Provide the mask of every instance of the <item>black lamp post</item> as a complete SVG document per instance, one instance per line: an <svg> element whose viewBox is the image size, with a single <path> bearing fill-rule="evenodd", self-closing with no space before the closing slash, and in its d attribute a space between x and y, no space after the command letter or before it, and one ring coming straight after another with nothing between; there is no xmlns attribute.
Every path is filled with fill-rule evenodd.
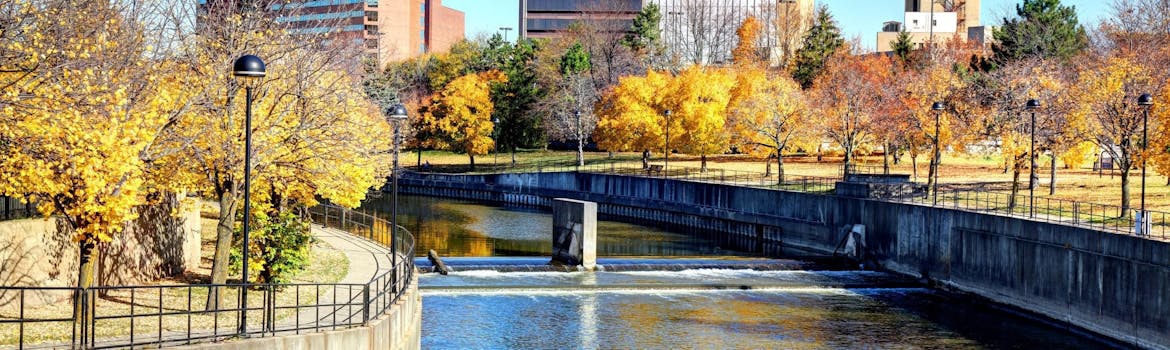
<svg viewBox="0 0 1170 350"><path fill-rule="evenodd" d="M494 155L493 166L498 166L498 139L499 125L499 121L498 117L494 117L490 120L493 124L492 136L493 140L493 148L492 152Z"/></svg>
<svg viewBox="0 0 1170 350"><path fill-rule="evenodd" d="M665 117L665 145L664 154L665 158L664 163L664 174L669 174L669 161L670 149L669 145L670 135L670 129L671 110L667 109L664 113Z"/></svg>
<svg viewBox="0 0 1170 350"><path fill-rule="evenodd" d="M397 233L398 195L398 177L399 173L398 160L400 140L400 124L408 118L406 107L400 103L389 107L386 111L388 121L392 123L394 132L393 139L392 185L391 226L391 245L392 275L392 285L397 285L397 269L398 263L397 258L398 252L397 245L398 237Z"/></svg>
<svg viewBox="0 0 1170 350"><path fill-rule="evenodd" d="M1139 106L1143 109L1142 150L1143 148L1142 163L1141 196L1140 206L1141 214L1140 231L1142 235L1149 235L1147 231L1149 220L1145 207L1146 171L1146 167L1148 155L1148 140L1147 136L1148 124L1148 117L1149 111L1153 104L1152 96L1147 93L1140 95L1137 101Z"/></svg>
<svg viewBox="0 0 1170 350"><path fill-rule="evenodd" d="M245 83L246 95L245 140L244 201L244 210L242 246L242 283L240 299L240 321L238 330L241 335L246 334L247 316L247 289L249 265L249 231L251 214L250 209L250 193L252 141L251 134L251 122L253 91L253 84L249 81ZM244 80L253 80L264 77L266 73L266 65L259 57L252 55L245 55L236 59L233 65L233 76L242 78Z"/></svg>
<svg viewBox="0 0 1170 350"><path fill-rule="evenodd" d="M510 27L501 27L498 29L504 32L503 38L505 42L507 42L508 32L509 31L510 31L514 28Z"/></svg>
<svg viewBox="0 0 1170 350"><path fill-rule="evenodd" d="M1036 186L1036 178L1035 171L1036 165L1035 145L1036 147L1035 132L1036 125L1035 110L1041 107L1040 102L1034 99L1030 99L1026 102L1025 109L1031 112L1030 136L1031 142L1029 155L1031 160L1030 165L1029 192L1029 212L1030 216L1034 216L1034 190Z"/></svg>
<svg viewBox="0 0 1170 350"><path fill-rule="evenodd" d="M938 179L939 165L941 156L940 145L940 116L943 110L945 110L945 104L942 102L934 102L931 107L935 114L934 151L932 165L933 181L931 190L932 192L932 203L937 206Z"/></svg>

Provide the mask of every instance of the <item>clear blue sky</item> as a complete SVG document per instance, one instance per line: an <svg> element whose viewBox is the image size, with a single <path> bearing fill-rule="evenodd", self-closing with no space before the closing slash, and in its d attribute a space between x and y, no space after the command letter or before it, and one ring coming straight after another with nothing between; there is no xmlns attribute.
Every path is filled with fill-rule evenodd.
<svg viewBox="0 0 1170 350"><path fill-rule="evenodd" d="M903 21L903 0L818 0L818 4L823 3L828 4L830 11L839 22L846 40L861 35L862 43L873 48L876 32L880 30L883 22L894 20ZM444 0L443 5L462 11L466 14L466 34L468 38L474 38L481 33L490 34L498 32L500 27L517 27L519 1L515 0ZM1103 17L1109 15L1111 1L1097 0L1063 0L1063 4L1075 6L1081 23L1091 28ZM981 21L983 25L998 25L1006 14L1014 16L1014 6L1022 0L982 0ZM516 29L508 32L508 40L514 40L517 35Z"/></svg>

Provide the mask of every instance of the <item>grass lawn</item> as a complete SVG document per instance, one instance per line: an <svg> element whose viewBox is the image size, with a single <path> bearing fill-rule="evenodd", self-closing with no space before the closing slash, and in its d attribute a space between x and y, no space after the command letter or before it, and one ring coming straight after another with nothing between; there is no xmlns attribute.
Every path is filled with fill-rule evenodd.
<svg viewBox="0 0 1170 350"><path fill-rule="evenodd" d="M1096 172L1089 168L1064 169L1062 163L1057 166L1055 194L1049 195L1049 157L1038 158L1039 187L1034 190L1038 201L1047 198L1113 205L1120 205L1121 193L1121 179L1119 170ZM1010 193L1012 173L1004 171L1002 158L998 156L968 155L945 155L940 167L939 182L943 190L981 190ZM511 167L511 154L490 155L476 157L476 172L483 173L502 171L526 171L557 166L569 171L575 163L575 151L524 150L516 154L517 168ZM842 157L825 157L820 161L811 156L785 157L785 173L790 176L796 175L834 177L841 176ZM729 176L734 172L763 173L766 168L762 159L738 155L708 156L708 168L714 170L723 169ZM1148 210L1170 211L1170 188L1167 184L1167 178L1150 170L1147 178L1146 203ZM423 151L421 161L430 163L432 171L445 172L465 172L469 170L467 155L436 151ZM632 152L616 153L612 159L605 152L585 152L586 164L628 163L640 167L640 153ZM700 156L675 154L670 157L670 167L700 167ZM1130 178L1131 206L1137 208L1140 198L1140 170L1133 170ZM908 156L903 156L901 164L891 165L890 173L914 175L915 171ZM871 171L880 171L882 156L858 157L858 165L863 168L872 167ZM925 183L928 170L927 155L918 158L916 181ZM418 161L418 153L406 151L400 159L401 166L414 168ZM1027 172L1021 174L1021 194L1027 195ZM651 164L664 164L659 152L651 160Z"/></svg>
<svg viewBox="0 0 1170 350"><path fill-rule="evenodd" d="M96 300L96 335L98 339L128 337L133 323L136 339L157 339L161 331L163 337L183 335L190 328L194 332L209 331L217 327L222 335L225 329L234 329L238 315L234 312L212 313L185 313L205 309L208 291L206 287L190 287L191 284L209 283L212 259L215 244L216 214L214 205L204 204L201 217L202 251L202 264L183 275L146 284L161 288L126 289L113 289ZM322 242L316 242L311 248L311 255L307 268L293 276L292 283L335 283L348 274L349 262L344 253ZM68 321L25 324L24 333L26 344L68 342L73 335L72 322ZM69 291L61 293L62 302L26 309L23 314L26 319L71 319L73 305L68 299ZM275 294L276 307L312 304L319 294L315 288L283 288ZM0 324L0 345L16 345L19 331L17 324ZM237 298L238 292L234 287L223 291L223 309L237 308L239 304ZM263 308L263 291L255 290L248 293L248 307ZM249 311L248 322L250 330L260 329L262 317L261 311ZM288 319L295 315L294 308L277 311L276 319ZM131 314L144 316L131 318L101 318L126 316ZM229 282L239 281L240 275L229 276ZM0 315L0 318L17 318L19 315ZM343 295L348 291L338 291Z"/></svg>

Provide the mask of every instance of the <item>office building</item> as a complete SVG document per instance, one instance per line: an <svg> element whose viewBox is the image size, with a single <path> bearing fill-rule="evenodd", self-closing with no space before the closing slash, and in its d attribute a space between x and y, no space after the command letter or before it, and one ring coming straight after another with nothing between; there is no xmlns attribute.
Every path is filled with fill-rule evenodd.
<svg viewBox="0 0 1170 350"><path fill-rule="evenodd" d="M315 1L264 2L266 11L275 16L275 22L285 25L292 34L315 35L329 35L329 40L348 40L365 47L368 57L384 64L390 61L403 59L425 53L446 51L451 45L464 37L464 16L462 12L445 7L440 0L319 0ZM240 8L247 4L247 0L198 0L202 14L211 9Z"/></svg>
<svg viewBox="0 0 1170 350"><path fill-rule="evenodd" d="M520 0L518 31L521 37L540 38L548 38L559 37L575 22L593 26L609 32L627 32L631 29L633 19L643 7L644 0Z"/></svg>
<svg viewBox="0 0 1170 350"><path fill-rule="evenodd" d="M891 52L891 43L896 40L902 30L906 32L916 47L920 48L931 42L941 44L956 38L960 40L986 43L990 37L991 29L980 24L980 0L949 0L943 1L921 0L905 0L904 22L889 21L884 24L881 32L877 33L876 52Z"/></svg>

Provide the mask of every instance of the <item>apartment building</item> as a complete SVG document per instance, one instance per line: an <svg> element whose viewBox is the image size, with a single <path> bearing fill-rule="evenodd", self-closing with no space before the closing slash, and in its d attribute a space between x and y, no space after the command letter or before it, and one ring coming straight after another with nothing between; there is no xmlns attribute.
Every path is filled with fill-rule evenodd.
<svg viewBox="0 0 1170 350"><path fill-rule="evenodd" d="M633 20L641 10L644 4L644 0L520 0L518 31L522 37L539 38L552 38L561 36L575 21L609 31L620 32L626 32L630 30Z"/></svg>
<svg viewBox="0 0 1170 350"><path fill-rule="evenodd" d="M881 32L877 33L876 52L887 52L892 51L891 44L903 31L909 35L912 43L920 47L932 42L941 44L954 38L982 43L986 43L991 37L991 28L980 25L980 0L905 0L904 22L890 21L885 23Z"/></svg>

